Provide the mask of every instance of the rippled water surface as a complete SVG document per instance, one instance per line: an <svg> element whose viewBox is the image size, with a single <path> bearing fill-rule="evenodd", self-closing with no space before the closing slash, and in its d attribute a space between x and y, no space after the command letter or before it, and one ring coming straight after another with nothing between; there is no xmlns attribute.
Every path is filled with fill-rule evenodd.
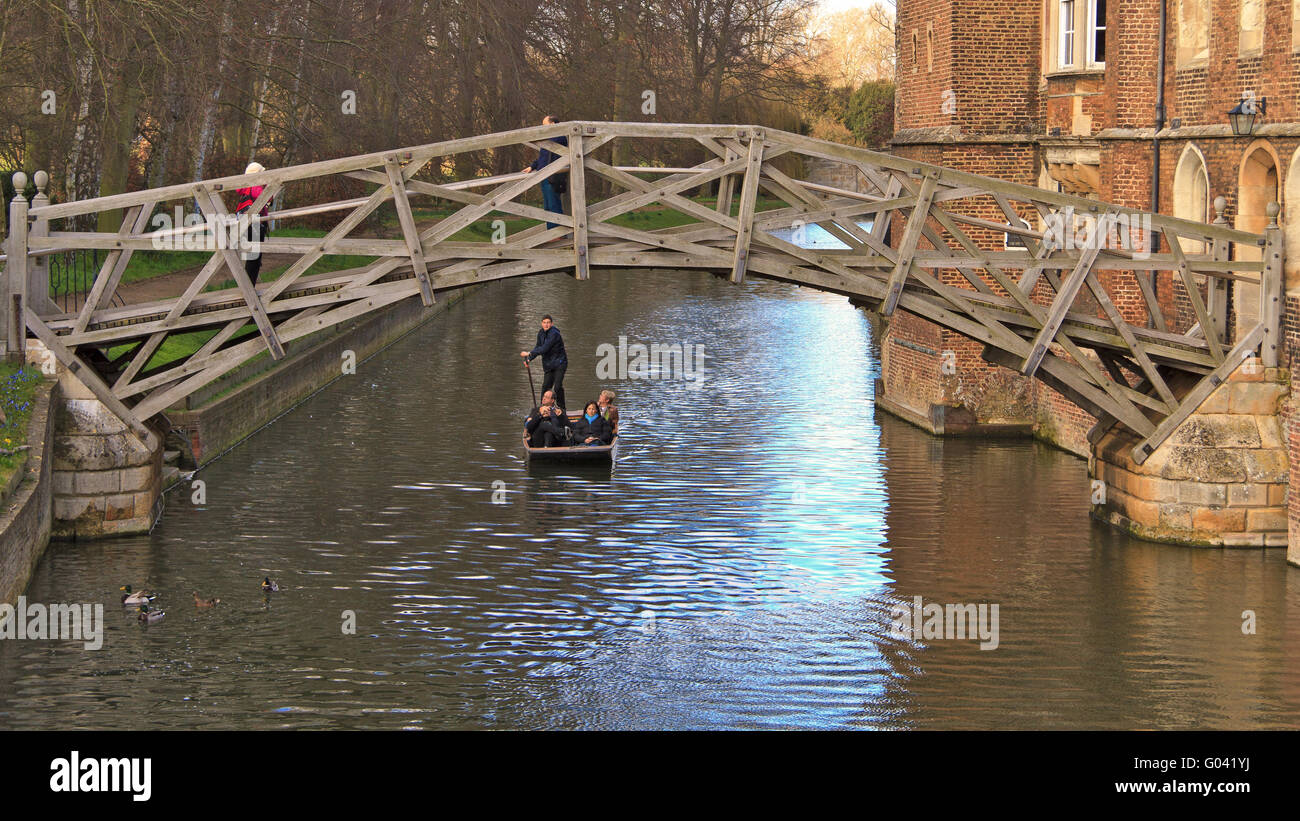
<svg viewBox="0 0 1300 821"><path fill-rule="evenodd" d="M1025 441L938 440L873 410L876 361L869 323L842 298L762 281L735 287L703 274L619 273L580 283L560 276L497 284L472 296L318 394L201 472L207 504L194 505L188 489L168 493L166 513L150 537L49 547L27 594L30 600L108 602L104 649L54 642L0 641L0 728L1003 728L1300 727L1299 635L1300 571L1286 568L1283 552L1194 550L1136 542L1088 520L1086 463L1059 451ZM597 346L618 341L704 345L703 381L625 380L614 383L625 420L617 469L529 469L519 454L518 424L531 399L517 351L530 345L541 313L553 313L569 348L568 402L595 397ZM889 633L891 605L919 596L926 602L999 604L999 647L983 652L975 641L902 640ZM145 628L111 604L125 582L160 590L166 619ZM192 590L223 599L213 611L193 607ZM267 574L287 589L267 597L258 588ZM1257 615L1258 634L1242 635L1242 611ZM345 611L355 613L356 635L342 633Z"/></svg>

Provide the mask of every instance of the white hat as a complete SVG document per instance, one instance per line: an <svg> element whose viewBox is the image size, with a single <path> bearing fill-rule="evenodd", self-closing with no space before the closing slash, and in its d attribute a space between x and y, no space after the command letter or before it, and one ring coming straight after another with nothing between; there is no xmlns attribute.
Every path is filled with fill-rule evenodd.
<svg viewBox="0 0 1300 821"><path fill-rule="evenodd" d="M259 162L250 162L246 168L244 173L247 174L258 173L266 170Z"/></svg>

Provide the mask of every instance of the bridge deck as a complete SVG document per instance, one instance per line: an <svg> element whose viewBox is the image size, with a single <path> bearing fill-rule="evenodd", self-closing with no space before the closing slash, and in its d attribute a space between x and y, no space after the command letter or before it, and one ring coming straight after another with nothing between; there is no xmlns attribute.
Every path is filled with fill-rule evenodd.
<svg viewBox="0 0 1300 821"><path fill-rule="evenodd" d="M703 269L739 282L754 275L840 293L889 317L900 308L986 344L986 358L1044 380L1108 424L1120 422L1144 437L1133 456L1141 462L1243 358L1259 353L1267 364L1277 361L1282 267L1280 232L1274 224L1262 236L1232 229L1222 219L1203 225L753 126L731 126L578 122L552 125L58 205L13 201L7 275L6 346L18 350L24 328L42 341L143 438L152 436L147 420L264 350L279 359L286 342L416 296L429 305L442 292L485 281L563 271L585 280L593 269ZM236 248L219 247L230 217L221 194L236 187L265 186L251 214L291 186L315 191L323 177L342 178L364 195L335 201L305 201L268 219L338 218L324 237L272 237L261 252L297 257L278 280L253 287ZM192 246L207 241L212 256L178 297L113 307L124 271L135 251ZM26 270L54 250L95 248L108 253L82 309L62 313L35 294L24 306ZM538 172L444 182L431 173L448 155L513 147L550 148L559 158ZM809 157L840 161L858 170L867 190L847 190L797 179L802 160ZM614 166L601 158L614 140L631 141L646 154L703 155L698 162L668 166ZM464 227L492 216L546 221L489 243L450 240ZM553 214L522 201L542 180L567 175L572 199L571 214ZM172 201L194 202L209 224L146 232L154 209ZM214 337L184 360L151 367L154 353L173 334L216 329ZM688 224L653 231L618 225L611 219L652 205L676 211ZM367 218L391 203L402 229L396 240L354 235ZM67 230L69 221L119 209L124 217L117 233ZM453 203L457 210L429 225L417 225L410 202L415 196ZM310 273L322 257L341 254L373 257L369 264L330 273ZM799 233L811 225L826 233L839 247L810 248ZM705 186L718 188L715 206L686 196ZM1149 279L1163 273L1163 304ZM1180 312L1166 317L1170 287ZM759 211L759 191L777 206ZM613 193L596 200L597 180ZM111 363L107 351L128 348ZM235 287L209 290L228 279Z"/></svg>

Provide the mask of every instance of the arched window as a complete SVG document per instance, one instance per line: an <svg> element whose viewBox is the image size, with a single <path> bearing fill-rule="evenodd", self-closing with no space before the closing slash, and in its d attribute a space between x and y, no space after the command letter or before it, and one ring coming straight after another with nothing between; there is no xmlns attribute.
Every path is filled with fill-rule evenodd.
<svg viewBox="0 0 1300 821"><path fill-rule="evenodd" d="M1239 173L1237 212L1235 222L1235 228L1254 233L1263 233L1268 224L1267 205L1271 202L1281 202L1279 183L1279 161L1275 150L1266 140L1261 139L1253 142L1245 151ZM1239 282L1234 285L1238 335L1257 322L1259 315L1259 285ZM1236 247L1237 259L1256 261L1262 259L1262 248L1241 242Z"/></svg>
<svg viewBox="0 0 1300 821"><path fill-rule="evenodd" d="M1188 142L1175 170L1173 188L1173 208L1174 216L1184 219L1199 222L1212 222L1207 168L1202 153L1192 144ZM1204 253L1206 249L1203 241L1180 237L1180 242L1184 250L1193 253Z"/></svg>

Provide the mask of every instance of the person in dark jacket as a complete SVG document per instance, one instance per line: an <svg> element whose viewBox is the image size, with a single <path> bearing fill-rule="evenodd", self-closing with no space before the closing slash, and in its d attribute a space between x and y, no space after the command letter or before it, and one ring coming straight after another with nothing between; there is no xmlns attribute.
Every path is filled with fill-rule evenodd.
<svg viewBox="0 0 1300 821"><path fill-rule="evenodd" d="M601 415L599 406L594 400L585 404L584 415L578 418L573 427L573 440L575 445L584 446L596 446L609 445L613 437L613 431L608 421Z"/></svg>
<svg viewBox="0 0 1300 821"><path fill-rule="evenodd" d="M266 221L252 222L254 216L267 217L269 207L264 205L257 216L247 212L250 221L247 232L247 240L252 247L241 254L245 261L245 269L253 285L257 284L262 262L260 242L265 240L267 235L267 225ZM251 186L238 189L236 193L239 199L235 214L245 214L264 190L264 186ZM266 169L260 163L252 162L246 167L245 174L260 173Z"/></svg>
<svg viewBox="0 0 1300 821"><path fill-rule="evenodd" d="M540 183L545 210L555 213L564 213L561 195L567 192L567 174L558 173L548 178ZM522 169L523 173L530 173L541 169L557 159L559 155L543 147L539 153L538 158L530 165ZM551 125L558 122L555 117L548 115L542 119L542 125ZM559 136L552 140L558 144L568 146L567 137ZM556 227L554 223L547 222L547 229Z"/></svg>
<svg viewBox="0 0 1300 821"><path fill-rule="evenodd" d="M538 334L536 347L531 351L521 351L521 356L529 361L541 355L543 359L544 379L542 387L543 392L554 389L556 402L562 411L566 406L563 379L568 364L563 340L550 315L545 315L541 322L541 329Z"/></svg>
<svg viewBox="0 0 1300 821"><path fill-rule="evenodd" d="M561 447L569 445L570 433L567 416L556 406L553 392L548 390L542 394L541 405L533 409L525 421L525 430L530 436L529 444L533 447Z"/></svg>

